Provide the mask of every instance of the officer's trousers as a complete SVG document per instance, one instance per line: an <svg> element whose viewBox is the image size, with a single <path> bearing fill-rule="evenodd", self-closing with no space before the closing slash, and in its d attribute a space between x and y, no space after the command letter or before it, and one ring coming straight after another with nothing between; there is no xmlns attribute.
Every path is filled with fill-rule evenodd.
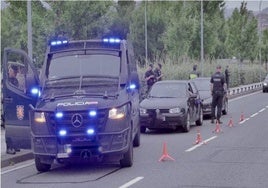
<svg viewBox="0 0 268 188"><path fill-rule="evenodd" d="M213 119L215 119L215 114L216 108L217 106L217 120L220 120L222 112L222 108L223 96L223 92L214 92L212 96L212 102L211 117Z"/></svg>

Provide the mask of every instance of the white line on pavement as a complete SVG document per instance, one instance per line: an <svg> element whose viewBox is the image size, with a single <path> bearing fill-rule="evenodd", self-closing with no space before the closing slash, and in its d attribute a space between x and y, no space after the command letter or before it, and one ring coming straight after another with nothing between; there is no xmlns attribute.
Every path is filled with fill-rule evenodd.
<svg viewBox="0 0 268 188"><path fill-rule="evenodd" d="M242 121L238 123L241 124L242 124L249 120L249 118L247 118Z"/></svg>
<svg viewBox="0 0 268 188"><path fill-rule="evenodd" d="M136 183L144 178L145 177L138 177L134 178L134 179L119 187L120 188L127 188Z"/></svg>
<svg viewBox="0 0 268 188"><path fill-rule="evenodd" d="M252 118L256 116L257 115L259 114L257 113L255 113L250 116Z"/></svg>
<svg viewBox="0 0 268 188"><path fill-rule="evenodd" d="M1 172L1 175L14 171L24 168L29 166L34 165L34 162L31 162L31 163L19 166L18 167L7 170Z"/></svg>
<svg viewBox="0 0 268 188"><path fill-rule="evenodd" d="M258 111L260 112L260 113L264 111L266 109L264 108Z"/></svg>
<svg viewBox="0 0 268 188"><path fill-rule="evenodd" d="M186 152L190 152L199 147L203 145L204 144L205 144L210 141L218 137L216 136L214 136L210 138L206 140L205 140L202 142L184 151Z"/></svg>

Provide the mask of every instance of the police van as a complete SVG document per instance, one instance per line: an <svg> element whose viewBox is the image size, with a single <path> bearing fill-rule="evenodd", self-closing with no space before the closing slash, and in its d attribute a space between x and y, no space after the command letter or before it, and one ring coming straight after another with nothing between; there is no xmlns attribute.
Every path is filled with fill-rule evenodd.
<svg viewBox="0 0 268 188"><path fill-rule="evenodd" d="M121 167L130 167L133 163L133 147L140 146L139 105L139 82L132 45L129 41L112 38L106 38L101 40L91 40L75 41L61 40L51 41L47 48L43 65L39 75L32 62L24 51L10 48L5 48L3 56L3 105L6 133L6 142L8 147L19 149L32 149L34 156L36 169L41 172L50 170L52 164L56 161L61 162L103 160L107 158L117 159ZM15 74L11 75L15 66Z"/></svg>

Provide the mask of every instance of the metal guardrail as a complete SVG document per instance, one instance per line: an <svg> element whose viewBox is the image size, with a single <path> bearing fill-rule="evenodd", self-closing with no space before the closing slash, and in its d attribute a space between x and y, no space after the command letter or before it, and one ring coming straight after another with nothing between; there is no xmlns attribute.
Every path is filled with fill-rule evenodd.
<svg viewBox="0 0 268 188"><path fill-rule="evenodd" d="M237 86L239 87L229 88L228 95L229 93L229 97L230 96L240 95L248 93L259 90L263 89L262 88L263 83L261 82L257 83L255 83L247 85Z"/></svg>

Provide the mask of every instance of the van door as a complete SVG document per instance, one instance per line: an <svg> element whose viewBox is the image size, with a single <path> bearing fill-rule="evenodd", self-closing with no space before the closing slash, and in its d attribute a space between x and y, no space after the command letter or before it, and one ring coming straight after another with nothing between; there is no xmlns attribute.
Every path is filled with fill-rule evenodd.
<svg viewBox="0 0 268 188"><path fill-rule="evenodd" d="M29 116L30 105L35 106L37 101L38 96L37 91L34 95L31 91L34 87L39 87L39 80L38 75L30 59L26 53L22 50L9 48L5 48L3 56L3 110L3 114L5 122L5 135L7 147L11 148L20 149L31 149L30 135Z"/></svg>

